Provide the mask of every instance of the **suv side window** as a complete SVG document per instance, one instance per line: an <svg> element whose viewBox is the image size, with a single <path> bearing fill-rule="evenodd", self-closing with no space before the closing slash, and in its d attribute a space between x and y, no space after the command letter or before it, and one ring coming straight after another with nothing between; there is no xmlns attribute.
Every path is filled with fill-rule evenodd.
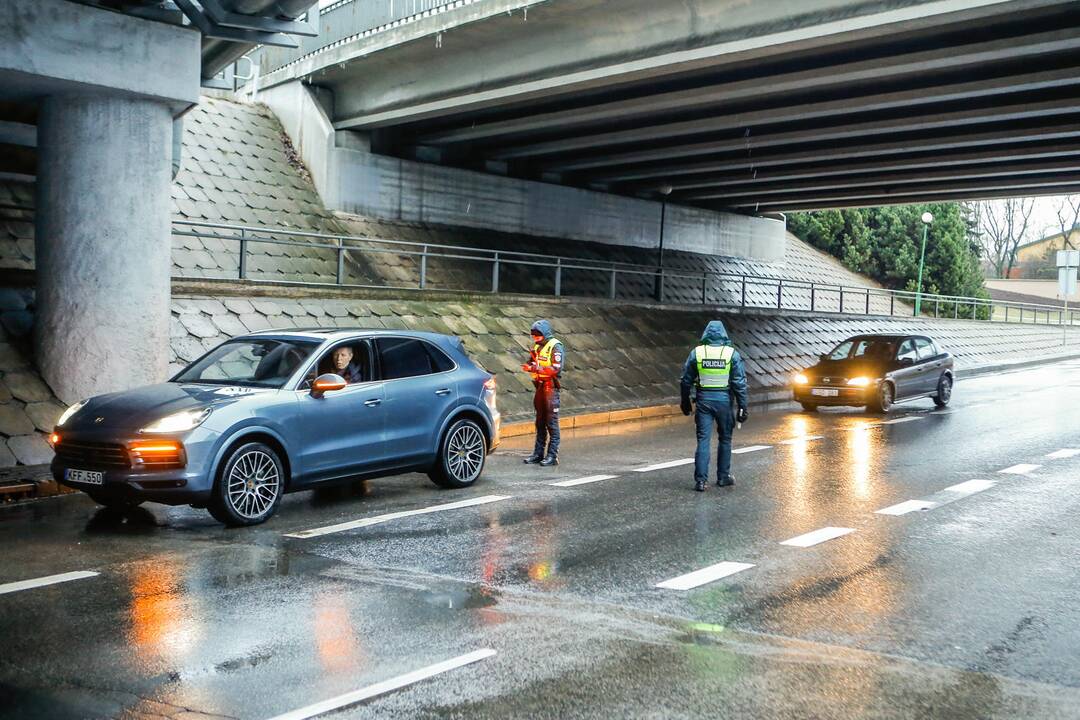
<svg viewBox="0 0 1080 720"><path fill-rule="evenodd" d="M449 371L454 369L455 365L454 361L442 350L433 344L426 342L422 343L429 354L432 362L433 372L439 373Z"/></svg>
<svg viewBox="0 0 1080 720"><path fill-rule="evenodd" d="M426 348L427 343L415 339L405 338L377 338L376 342L377 352L381 374L381 379L388 380L426 375L436 371L433 364L432 355Z"/></svg>
<svg viewBox="0 0 1080 720"><path fill-rule="evenodd" d="M920 361L926 361L936 356L938 352L932 341L926 338L915 338L915 343L918 355Z"/></svg>
<svg viewBox="0 0 1080 720"><path fill-rule="evenodd" d="M913 362L917 362L918 358L913 339L909 339L904 341L901 345L897 355L897 360L901 361L905 359L909 359Z"/></svg>

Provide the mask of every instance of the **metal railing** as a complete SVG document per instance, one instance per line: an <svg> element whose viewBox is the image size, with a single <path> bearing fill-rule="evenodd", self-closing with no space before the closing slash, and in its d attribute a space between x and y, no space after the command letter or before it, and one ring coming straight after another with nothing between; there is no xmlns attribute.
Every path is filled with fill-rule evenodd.
<svg viewBox="0 0 1080 720"><path fill-rule="evenodd" d="M183 220L173 220L173 236L237 243L236 279L296 285L462 292L479 288L435 286L431 277L432 263L441 261L478 262L490 267L481 291L496 293L505 291L504 278L510 268L527 268L533 277L538 270L548 270L554 296L602 297L633 300L647 299L670 304L688 304L692 294L693 304L864 315L914 317L915 292L874 287L836 284L750 274L712 271L691 271L646 265L521 252L302 231ZM1062 306L922 293L923 317L1059 325L1080 325L1080 311L1066 310ZM325 281L256 277L249 267L253 257L266 257L268 253L252 253L252 246L289 247L332 254L333 260ZM389 255L414 261L408 284L350 282L349 252L354 264L366 258ZM603 295L566 292L567 275L585 273L602 276L606 290ZM205 280L205 276L177 275L178 280ZM619 284L629 278L632 288Z"/></svg>

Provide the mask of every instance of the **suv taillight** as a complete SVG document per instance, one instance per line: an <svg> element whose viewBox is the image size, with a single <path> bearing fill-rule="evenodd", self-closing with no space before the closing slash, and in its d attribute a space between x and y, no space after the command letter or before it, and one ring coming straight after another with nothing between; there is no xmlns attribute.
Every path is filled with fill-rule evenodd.
<svg viewBox="0 0 1080 720"><path fill-rule="evenodd" d="M495 377L492 376L483 383L483 388L482 398L490 410L494 413L496 412L496 403L497 385Z"/></svg>

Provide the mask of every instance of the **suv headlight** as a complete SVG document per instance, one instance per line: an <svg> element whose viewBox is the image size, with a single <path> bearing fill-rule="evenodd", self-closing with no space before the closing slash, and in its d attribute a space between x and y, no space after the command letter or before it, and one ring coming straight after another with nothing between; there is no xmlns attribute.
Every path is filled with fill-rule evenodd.
<svg viewBox="0 0 1080 720"><path fill-rule="evenodd" d="M56 426L61 426L83 407L87 404L88 400L83 400L72 405L64 411L56 422Z"/></svg>
<svg viewBox="0 0 1080 720"><path fill-rule="evenodd" d="M165 432L180 432L190 430L201 424L211 412L211 407L184 411L167 416L154 422L140 430L140 432L156 433Z"/></svg>

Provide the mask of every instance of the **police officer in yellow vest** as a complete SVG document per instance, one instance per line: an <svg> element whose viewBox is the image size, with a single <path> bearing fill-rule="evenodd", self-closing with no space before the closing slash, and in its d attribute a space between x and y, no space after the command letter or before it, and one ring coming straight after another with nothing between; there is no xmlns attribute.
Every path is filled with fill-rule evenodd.
<svg viewBox="0 0 1080 720"><path fill-rule="evenodd" d="M685 364L681 381L681 410L685 416L692 412L691 389L696 387L696 425L697 447L695 455L695 491L704 491L707 485L710 453L709 445L712 428L716 423L718 437L717 487L733 485L734 479L730 472L733 428L736 421L740 423L747 421L748 392L744 364L739 354L732 345L722 321L712 321L707 324L700 343L690 354Z"/></svg>
<svg viewBox="0 0 1080 720"><path fill-rule="evenodd" d="M545 467L558 465L558 453L560 441L559 416L559 392L561 388L560 379L564 361L564 351L562 343L554 337L550 322L538 319L531 327L533 346L528 363L522 365L522 369L530 374L535 388L534 403L536 414L536 439L533 453L523 461L527 464L539 464Z"/></svg>

